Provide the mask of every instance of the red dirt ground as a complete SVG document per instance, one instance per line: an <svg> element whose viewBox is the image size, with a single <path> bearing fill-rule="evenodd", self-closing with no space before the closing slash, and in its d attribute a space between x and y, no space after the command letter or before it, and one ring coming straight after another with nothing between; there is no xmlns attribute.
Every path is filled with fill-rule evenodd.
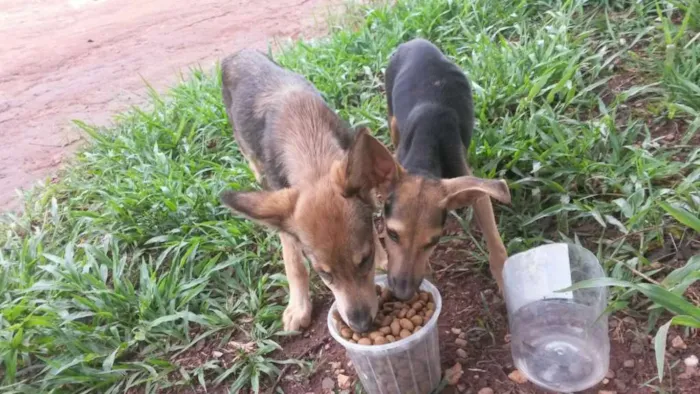
<svg viewBox="0 0 700 394"><path fill-rule="evenodd" d="M508 330L505 305L486 267L477 267L473 256L474 246L461 235L441 245L432 257L433 278L443 297L443 310L438 321L443 372L457 362L462 364L464 372L457 386L449 386L443 393L467 393L476 394L482 389L488 387L498 394L511 393L534 394L547 393L530 384L516 384L507 377L514 369L507 336ZM664 387L666 393L700 393L700 375L683 380L683 359L690 355L700 355L700 339L696 333L684 338L687 349L675 349L670 346L671 339L681 332L670 332L667 356L668 367L662 386L655 380L656 370L652 337L646 334L646 318L637 319L618 313L610 317L611 358L610 363L611 379L582 393L648 394L658 392L655 387ZM353 368L348 366L344 349L331 338L326 326L326 316L333 299L323 296L316 300L313 326L303 335L291 338L282 343L285 353L279 357L301 358L314 361L313 374L300 372L290 368L279 384L287 394L322 393L322 380L329 377L337 384L337 371L332 370L332 363L339 363L344 374L356 377ZM468 342L466 359L459 358L452 328L459 328ZM448 224L448 234L461 233L455 220ZM622 365L629 360L634 360L635 368L626 368Z"/></svg>
<svg viewBox="0 0 700 394"><path fill-rule="evenodd" d="M163 0L0 0L0 141L0 211L15 209L19 204L14 189L27 187L53 173L80 144L80 135L70 123L74 118L102 125L107 124L115 113L146 101L145 80L160 91L177 81L179 73L191 66L209 67L222 56L244 47L266 49L269 41L277 37L294 39L324 34L322 18L342 4L342 0L278 0L269 2L250 0L203 0L195 2L176 2Z"/></svg>

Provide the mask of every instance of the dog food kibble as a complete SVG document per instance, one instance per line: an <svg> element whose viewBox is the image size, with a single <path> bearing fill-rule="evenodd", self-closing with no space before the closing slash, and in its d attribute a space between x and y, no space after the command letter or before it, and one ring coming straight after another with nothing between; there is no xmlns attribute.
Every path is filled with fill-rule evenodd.
<svg viewBox="0 0 700 394"><path fill-rule="evenodd" d="M376 292L379 299L379 311L375 319L373 329L367 333L356 333L350 327L346 325L337 311L333 315L341 336L350 342L362 345L381 345L394 342L408 337L420 330L430 319L434 313L435 307L431 293L423 291L418 293L408 301L404 302L394 299L393 295L389 289L376 285Z"/></svg>

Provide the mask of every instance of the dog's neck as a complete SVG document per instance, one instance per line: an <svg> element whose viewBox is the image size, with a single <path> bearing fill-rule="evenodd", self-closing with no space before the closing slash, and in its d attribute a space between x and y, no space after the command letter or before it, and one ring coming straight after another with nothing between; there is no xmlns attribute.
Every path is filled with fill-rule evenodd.
<svg viewBox="0 0 700 394"><path fill-rule="evenodd" d="M401 134L398 150L398 162L411 174L434 178L450 178L461 175L463 165L465 161L464 148L460 137L457 119L450 109L431 104L427 104L414 109L409 116Z"/></svg>
<svg viewBox="0 0 700 394"><path fill-rule="evenodd" d="M305 92L295 93L295 97L291 98L282 110L283 114L278 118L286 120L283 125L285 132L281 133L280 154L286 170L289 184L293 186L310 185L329 175L334 163L342 159L352 140L351 133L336 114L316 95Z"/></svg>

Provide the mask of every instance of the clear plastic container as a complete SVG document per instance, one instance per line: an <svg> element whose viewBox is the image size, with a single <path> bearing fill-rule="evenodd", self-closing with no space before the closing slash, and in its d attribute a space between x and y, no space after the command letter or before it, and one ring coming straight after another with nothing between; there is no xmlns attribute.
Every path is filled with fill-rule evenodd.
<svg viewBox="0 0 700 394"><path fill-rule="evenodd" d="M597 259L591 252L577 245L559 243L541 246L510 257L504 265L504 290L511 334L511 346L514 363L533 383L545 389L560 392L577 392L590 388L602 380L608 371L610 345L608 333L608 317L606 313L607 289L603 287L576 290L569 292L559 291L584 280L604 277L605 273Z"/></svg>
<svg viewBox="0 0 700 394"><path fill-rule="evenodd" d="M435 313L424 327L412 335L401 340L383 345L373 346L354 344L342 338L337 329L333 314L336 308L335 302L331 307L327 320L329 331L334 339L344 346L367 393L372 394L427 394L437 387L441 378L441 371L439 347L437 321L441 311L442 303L441 297L436 287L424 279L420 289L431 293L435 304ZM383 287L387 286L387 275L377 275L375 282Z"/></svg>

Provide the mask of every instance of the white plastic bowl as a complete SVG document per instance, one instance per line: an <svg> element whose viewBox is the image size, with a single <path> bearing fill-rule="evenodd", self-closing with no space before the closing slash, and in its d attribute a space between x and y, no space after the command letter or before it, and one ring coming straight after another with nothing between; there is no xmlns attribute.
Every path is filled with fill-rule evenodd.
<svg viewBox="0 0 700 394"><path fill-rule="evenodd" d="M333 314L336 309L335 303L331 306L327 319L328 329L334 339L344 346L367 393L372 394L425 394L429 393L438 386L441 376L441 371L437 322L441 311L442 301L437 288L425 279L420 288L431 293L435 304L435 311L429 321L416 333L406 338L385 345L371 346L350 343L339 334ZM376 275L375 282L383 287L387 285L387 275Z"/></svg>

